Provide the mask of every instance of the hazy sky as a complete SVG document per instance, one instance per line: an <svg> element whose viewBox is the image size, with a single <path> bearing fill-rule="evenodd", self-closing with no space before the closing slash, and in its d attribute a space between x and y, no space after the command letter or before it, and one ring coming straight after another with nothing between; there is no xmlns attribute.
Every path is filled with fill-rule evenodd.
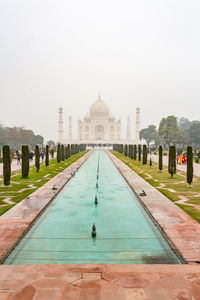
<svg viewBox="0 0 200 300"><path fill-rule="evenodd" d="M58 106L62 104L66 122L69 115L73 116L75 127L77 117L83 117L98 96L99 91L115 116L121 117L125 127L126 117L130 114L134 129L135 112L136 106L140 106L142 128L153 123L158 125L161 117L173 114L177 116L184 116L190 119L200 119L200 0L120 0L99 0L0 0L0 121L6 125L23 125L27 128L33 129L35 133L41 134L47 139L57 139Z"/></svg>

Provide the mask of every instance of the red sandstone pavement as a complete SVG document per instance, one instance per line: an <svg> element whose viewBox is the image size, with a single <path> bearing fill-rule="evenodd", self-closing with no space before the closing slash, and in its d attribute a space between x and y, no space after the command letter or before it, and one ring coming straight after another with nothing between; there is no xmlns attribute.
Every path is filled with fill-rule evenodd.
<svg viewBox="0 0 200 300"><path fill-rule="evenodd" d="M2 265L0 268L0 300L6 300L74 300L172 300L200 300L200 267L195 265L107 265L101 264L99 265L36 265L24 266Z"/></svg>

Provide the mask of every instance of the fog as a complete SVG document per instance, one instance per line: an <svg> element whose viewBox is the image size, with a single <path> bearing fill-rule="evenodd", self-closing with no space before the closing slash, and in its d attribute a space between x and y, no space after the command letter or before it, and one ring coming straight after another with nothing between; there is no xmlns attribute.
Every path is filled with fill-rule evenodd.
<svg viewBox="0 0 200 300"><path fill-rule="evenodd" d="M0 97L0 121L7 126L24 126L44 136L46 140L51 139L57 140L58 122L58 106L63 106L66 130L68 116L72 114L74 127L73 132L76 138L76 125L78 117L83 117L88 111L91 104L97 99L100 91L102 99L109 105L111 111L117 118L121 117L125 133L126 119L129 114L132 121L132 136L134 136L135 110L138 105L141 109L141 126L145 127L150 124L158 125L161 118L168 115L184 116L190 119L199 119L200 101L200 17L200 0L151 0L130 1L104 0L99 1L91 0L22 0L0 0Z"/></svg>

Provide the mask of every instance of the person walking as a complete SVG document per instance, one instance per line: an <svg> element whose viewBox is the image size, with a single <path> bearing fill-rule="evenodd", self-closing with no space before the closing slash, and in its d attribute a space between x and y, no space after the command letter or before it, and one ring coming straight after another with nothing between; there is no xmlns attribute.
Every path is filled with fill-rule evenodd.
<svg viewBox="0 0 200 300"><path fill-rule="evenodd" d="M17 165L21 165L21 156L18 150L16 151L17 161Z"/></svg>
<svg viewBox="0 0 200 300"><path fill-rule="evenodd" d="M44 151L42 151L41 153L42 163L44 160Z"/></svg>

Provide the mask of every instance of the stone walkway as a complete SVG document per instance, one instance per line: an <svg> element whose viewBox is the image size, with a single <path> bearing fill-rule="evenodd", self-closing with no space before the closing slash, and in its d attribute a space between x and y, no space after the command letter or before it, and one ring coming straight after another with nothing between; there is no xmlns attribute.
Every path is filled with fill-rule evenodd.
<svg viewBox="0 0 200 300"><path fill-rule="evenodd" d="M200 300L200 266L182 265L98 265L93 265L50 265L8 266L4 265L0 266L0 299L3 300Z"/></svg>
<svg viewBox="0 0 200 300"><path fill-rule="evenodd" d="M200 164L194 163L193 165L194 171L194 175L198 177L200 177ZM185 172L187 171L187 169L186 165L176 165L177 170L179 170ZM168 156L163 156L163 164L164 166L168 166ZM158 163L158 157L159 159L158 155L151 155L152 161Z"/></svg>

